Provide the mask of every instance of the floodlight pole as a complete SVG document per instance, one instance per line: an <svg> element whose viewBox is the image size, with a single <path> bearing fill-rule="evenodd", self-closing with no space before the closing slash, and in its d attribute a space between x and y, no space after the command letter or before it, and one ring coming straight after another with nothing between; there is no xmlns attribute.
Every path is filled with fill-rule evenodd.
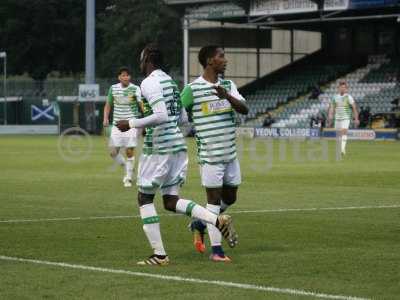
<svg viewBox="0 0 400 300"><path fill-rule="evenodd" d="M95 0L86 0L86 50L85 54L86 58L85 63L85 84L91 84L95 83Z"/></svg>
<svg viewBox="0 0 400 300"><path fill-rule="evenodd" d="M85 62L85 84L95 84L95 0L86 0L86 39ZM90 132L94 132L96 123L95 118L95 105L94 101L89 103L85 103L84 107L85 111L85 117L86 129Z"/></svg>
<svg viewBox="0 0 400 300"><path fill-rule="evenodd" d="M4 60L3 86L4 98L4 105L3 103L4 111L4 125L7 125L7 79L7 53L5 52L0 52L0 58L3 58Z"/></svg>
<svg viewBox="0 0 400 300"><path fill-rule="evenodd" d="M183 70L184 83L185 87L188 84L189 80L189 29L190 25L188 17L184 17L183 20Z"/></svg>

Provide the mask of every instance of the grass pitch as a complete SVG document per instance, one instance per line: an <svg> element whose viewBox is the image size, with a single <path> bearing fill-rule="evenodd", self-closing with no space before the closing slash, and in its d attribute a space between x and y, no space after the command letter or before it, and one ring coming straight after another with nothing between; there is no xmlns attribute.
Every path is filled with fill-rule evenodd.
<svg viewBox="0 0 400 300"><path fill-rule="evenodd" d="M164 268L139 267L134 264L151 253L139 218L125 216L137 216L136 187L128 190L122 186L122 170L113 166L106 149L106 141L100 137L91 137L92 146L86 140L72 139L58 143L58 137L2 136L0 140L0 256L14 257L137 272L196 279L196 282L175 281L138 276L5 260L0 258L0 299L7 299L234 299L313 299L319 292L327 299L345 299L349 296L378 299L400 299L400 144L396 142L348 142L348 155L342 161L336 158L334 141L312 144L305 142L272 142L245 140L241 141L240 153L243 183L239 191L239 201L230 209L240 237L240 244L233 250L225 248L234 261L230 264L217 264L209 261L207 256L194 252L190 234L186 227L188 219L182 216L168 216L157 200L164 243L172 264ZM204 205L205 193L201 187L193 141L188 139L190 162L188 178L181 195ZM201 283L200 279L279 288L275 291L257 290ZM92 147L85 160L78 161L87 147ZM103 216L124 216L120 218L92 219ZM300 291L309 291L309 295L301 295ZM340 294L344 298L331 298Z"/></svg>

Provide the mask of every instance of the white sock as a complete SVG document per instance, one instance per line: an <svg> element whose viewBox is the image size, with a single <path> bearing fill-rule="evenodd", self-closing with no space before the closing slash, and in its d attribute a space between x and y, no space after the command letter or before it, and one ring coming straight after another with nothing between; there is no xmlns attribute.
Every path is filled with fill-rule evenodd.
<svg viewBox="0 0 400 300"><path fill-rule="evenodd" d="M207 224L207 228L210 240L211 246L221 246L222 242L222 236L219 230L215 226L211 224ZM207 206L206 206L209 211L216 215L219 215L220 211L220 206L218 205L207 204Z"/></svg>
<svg viewBox="0 0 400 300"><path fill-rule="evenodd" d="M346 144L347 140L347 135L343 135L341 141L341 149L342 153L345 153Z"/></svg>
<svg viewBox="0 0 400 300"><path fill-rule="evenodd" d="M119 165L124 166L125 166L125 160L124 156L120 153L118 153L114 158L113 156L114 161L116 161Z"/></svg>
<svg viewBox="0 0 400 300"><path fill-rule="evenodd" d="M179 199L176 205L176 212L188 215L189 216L203 221L207 223L208 224L216 224L217 218L218 218L218 214L216 214L209 210L201 206L190 200L183 199Z"/></svg>
<svg viewBox="0 0 400 300"><path fill-rule="evenodd" d="M134 164L135 158L133 157L129 157L131 158L128 158L127 157L125 166L126 170L126 176L131 180L132 180L134 168Z"/></svg>
<svg viewBox="0 0 400 300"><path fill-rule="evenodd" d="M226 204L225 202L221 200L220 213L224 212L228 209L230 205Z"/></svg>
<svg viewBox="0 0 400 300"><path fill-rule="evenodd" d="M147 204L140 207L140 213L143 223L143 227L144 231L153 250L155 255L166 255L162 240L160 231L159 216L158 216L153 203Z"/></svg>

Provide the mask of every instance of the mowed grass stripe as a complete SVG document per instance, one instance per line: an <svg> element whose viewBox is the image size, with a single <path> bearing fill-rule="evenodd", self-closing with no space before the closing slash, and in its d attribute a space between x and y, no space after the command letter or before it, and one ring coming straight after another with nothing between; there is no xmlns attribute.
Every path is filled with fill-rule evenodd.
<svg viewBox="0 0 400 300"><path fill-rule="evenodd" d="M400 210L395 208L351 210L346 207L400 205L400 142L348 142L348 155L341 161L335 161L335 141L327 141L328 159L323 161L318 149L326 144L294 143L274 140L269 150L265 140L238 139L243 184L239 188L238 202L227 212L234 217L241 243L235 250L225 249L234 262L228 265L212 264L206 255L201 256L193 250L191 234L186 227L189 219L182 217L162 217L162 232L164 241L172 262L168 268L138 269L134 262L151 254L151 249L143 232L140 218L131 218L138 214L136 186L128 190L122 186L123 169L111 170L112 162L106 149L107 140L102 137L93 137L93 151L87 160L74 164L64 161L57 150L58 137L4 136L0 138L0 195L1 201L0 220L67 218L79 217L79 221L23 223L0 223L0 254L12 257L31 258L109 268L194 278L280 287L339 295L351 295L379 299L397 299L400 294L398 266L400 241L398 233ZM153 279L138 277L6 261L0 261L3 271L0 282L0 298L12 299L29 298L45 298L128 299L137 298L175 300L189 297L211 299L217 297L222 300L243 299L268 299L272 300L309 299L313 297L269 293L259 291ZM182 195L203 205L206 201L204 189L201 185L194 138L186 139L190 163L187 182L182 190ZM170 213L163 209L161 195L156 196L156 206L159 213ZM308 160L308 154L316 153L317 161ZM328 210L312 211L315 207ZM19 149L29 149L29 156L25 152ZM331 207L344 209L331 211ZM86 218L99 218L98 222Z"/></svg>
<svg viewBox="0 0 400 300"><path fill-rule="evenodd" d="M334 295L316 292L312 292L303 290L287 288L280 288L274 287L232 282L226 281L207 280L195 278L190 278L184 277L141 272L135 272L127 270L105 268L90 266L58 262L54 262L34 259L30 259L6 256L0 255L0 260L11 261L44 265L54 266L58 267L83 270L126 275L141 277L146 277L156 279L171 281L187 282L191 283L200 284L215 285L223 287L229 287L241 289L262 291L267 292L284 294L296 296L307 296L315 298L324 299L347 300L368 300L368 298L364 298L344 295Z"/></svg>
<svg viewBox="0 0 400 300"><path fill-rule="evenodd" d="M261 210L236 210L228 211L228 214L263 213L296 212L324 211L335 210L353 210L376 209L385 209L394 208L392 209L400 208L400 205L382 205L380 206L359 206L337 207L308 208L284 208ZM41 222L64 221L84 221L91 220L114 219L140 218L140 215L123 215L119 216L103 216L81 217L50 218L28 219L2 220L0 220L0 223L18 223ZM181 216L185 215L170 213L172 214L159 214L159 216L168 217Z"/></svg>

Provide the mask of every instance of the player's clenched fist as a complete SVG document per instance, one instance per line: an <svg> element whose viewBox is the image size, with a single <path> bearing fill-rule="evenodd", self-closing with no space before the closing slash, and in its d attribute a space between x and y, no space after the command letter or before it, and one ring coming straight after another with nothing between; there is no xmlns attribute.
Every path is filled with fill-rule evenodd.
<svg viewBox="0 0 400 300"><path fill-rule="evenodd" d="M121 132L125 132L129 130L130 129L129 122L128 120L120 120L119 122L118 120L116 125Z"/></svg>

